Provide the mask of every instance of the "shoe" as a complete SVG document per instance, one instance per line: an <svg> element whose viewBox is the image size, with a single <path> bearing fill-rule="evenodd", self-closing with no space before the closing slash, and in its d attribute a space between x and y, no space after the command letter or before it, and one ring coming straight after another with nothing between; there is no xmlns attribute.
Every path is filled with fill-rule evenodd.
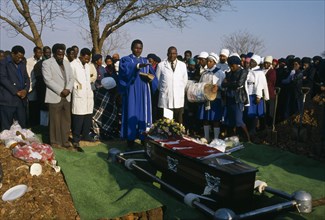
<svg viewBox="0 0 325 220"><path fill-rule="evenodd" d="M84 152L85 151L81 148L79 143L73 143L73 146L76 151L80 152Z"/></svg>
<svg viewBox="0 0 325 220"><path fill-rule="evenodd" d="M71 142L67 141L69 142L64 143L63 146L65 148L69 148L73 146Z"/></svg>
<svg viewBox="0 0 325 220"><path fill-rule="evenodd" d="M51 144L51 146L52 148L65 149L65 148L58 144Z"/></svg>
<svg viewBox="0 0 325 220"><path fill-rule="evenodd" d="M81 140L83 140L84 141L91 142L95 142L97 141L93 138L89 136L90 137L87 137Z"/></svg>

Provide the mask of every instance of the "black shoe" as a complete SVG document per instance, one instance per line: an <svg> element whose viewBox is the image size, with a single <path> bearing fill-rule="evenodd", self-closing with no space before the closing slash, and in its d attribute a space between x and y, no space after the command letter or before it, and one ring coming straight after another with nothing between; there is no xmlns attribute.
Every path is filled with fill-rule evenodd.
<svg viewBox="0 0 325 220"><path fill-rule="evenodd" d="M89 136L89 137L84 138L83 141L91 142L95 142L97 141L93 138Z"/></svg>
<svg viewBox="0 0 325 220"><path fill-rule="evenodd" d="M84 150L80 147L79 143L73 143L73 146L76 151L80 152L84 152Z"/></svg>

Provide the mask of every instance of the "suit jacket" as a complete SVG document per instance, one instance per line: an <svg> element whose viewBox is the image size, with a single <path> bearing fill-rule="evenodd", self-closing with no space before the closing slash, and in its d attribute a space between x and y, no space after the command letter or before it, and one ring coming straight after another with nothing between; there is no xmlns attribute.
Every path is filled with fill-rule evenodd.
<svg viewBox="0 0 325 220"><path fill-rule="evenodd" d="M0 105L13 106L18 106L19 102L23 101L27 105L27 96L22 100L17 94L18 91L23 90L29 91L30 83L26 68L26 63L22 62L17 66L12 60L9 56L0 63ZM18 73L18 69L20 70Z"/></svg>
<svg viewBox="0 0 325 220"><path fill-rule="evenodd" d="M53 104L58 103L62 100L61 99L60 93L65 89L66 89L70 90L70 94L66 97L67 101L71 102L71 94L73 86L74 80L71 67L69 62L63 59L63 63L66 75L66 82L58 64L54 57L53 57L49 59L44 61L42 65L42 71L44 79L45 85L46 83L47 88L46 88L45 103L51 103Z"/></svg>

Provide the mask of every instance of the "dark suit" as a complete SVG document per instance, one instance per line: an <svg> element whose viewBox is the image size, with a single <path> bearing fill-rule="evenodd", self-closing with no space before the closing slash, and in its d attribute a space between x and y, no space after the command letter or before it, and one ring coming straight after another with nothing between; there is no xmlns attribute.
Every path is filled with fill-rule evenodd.
<svg viewBox="0 0 325 220"><path fill-rule="evenodd" d="M12 124L14 119L24 128L26 127L26 116L27 96L22 100L17 94L18 91L25 90L28 92L30 85L30 81L26 69L26 65L23 61L17 65L12 61L11 57L8 57L0 63L0 114L1 130L9 129Z"/></svg>

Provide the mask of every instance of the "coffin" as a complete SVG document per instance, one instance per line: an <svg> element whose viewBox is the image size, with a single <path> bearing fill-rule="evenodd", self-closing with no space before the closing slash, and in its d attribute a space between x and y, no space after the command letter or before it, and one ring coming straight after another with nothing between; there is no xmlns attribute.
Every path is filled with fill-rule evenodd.
<svg viewBox="0 0 325 220"><path fill-rule="evenodd" d="M160 140L156 138L148 136L145 143L146 149L146 154L150 162L161 171L164 180L185 193L194 193L207 196L217 201L217 206L237 208L248 204L251 200L253 196L255 177L257 169L248 165L233 157L225 154L215 149L203 144L198 143L188 138L183 137L178 139Z"/></svg>

